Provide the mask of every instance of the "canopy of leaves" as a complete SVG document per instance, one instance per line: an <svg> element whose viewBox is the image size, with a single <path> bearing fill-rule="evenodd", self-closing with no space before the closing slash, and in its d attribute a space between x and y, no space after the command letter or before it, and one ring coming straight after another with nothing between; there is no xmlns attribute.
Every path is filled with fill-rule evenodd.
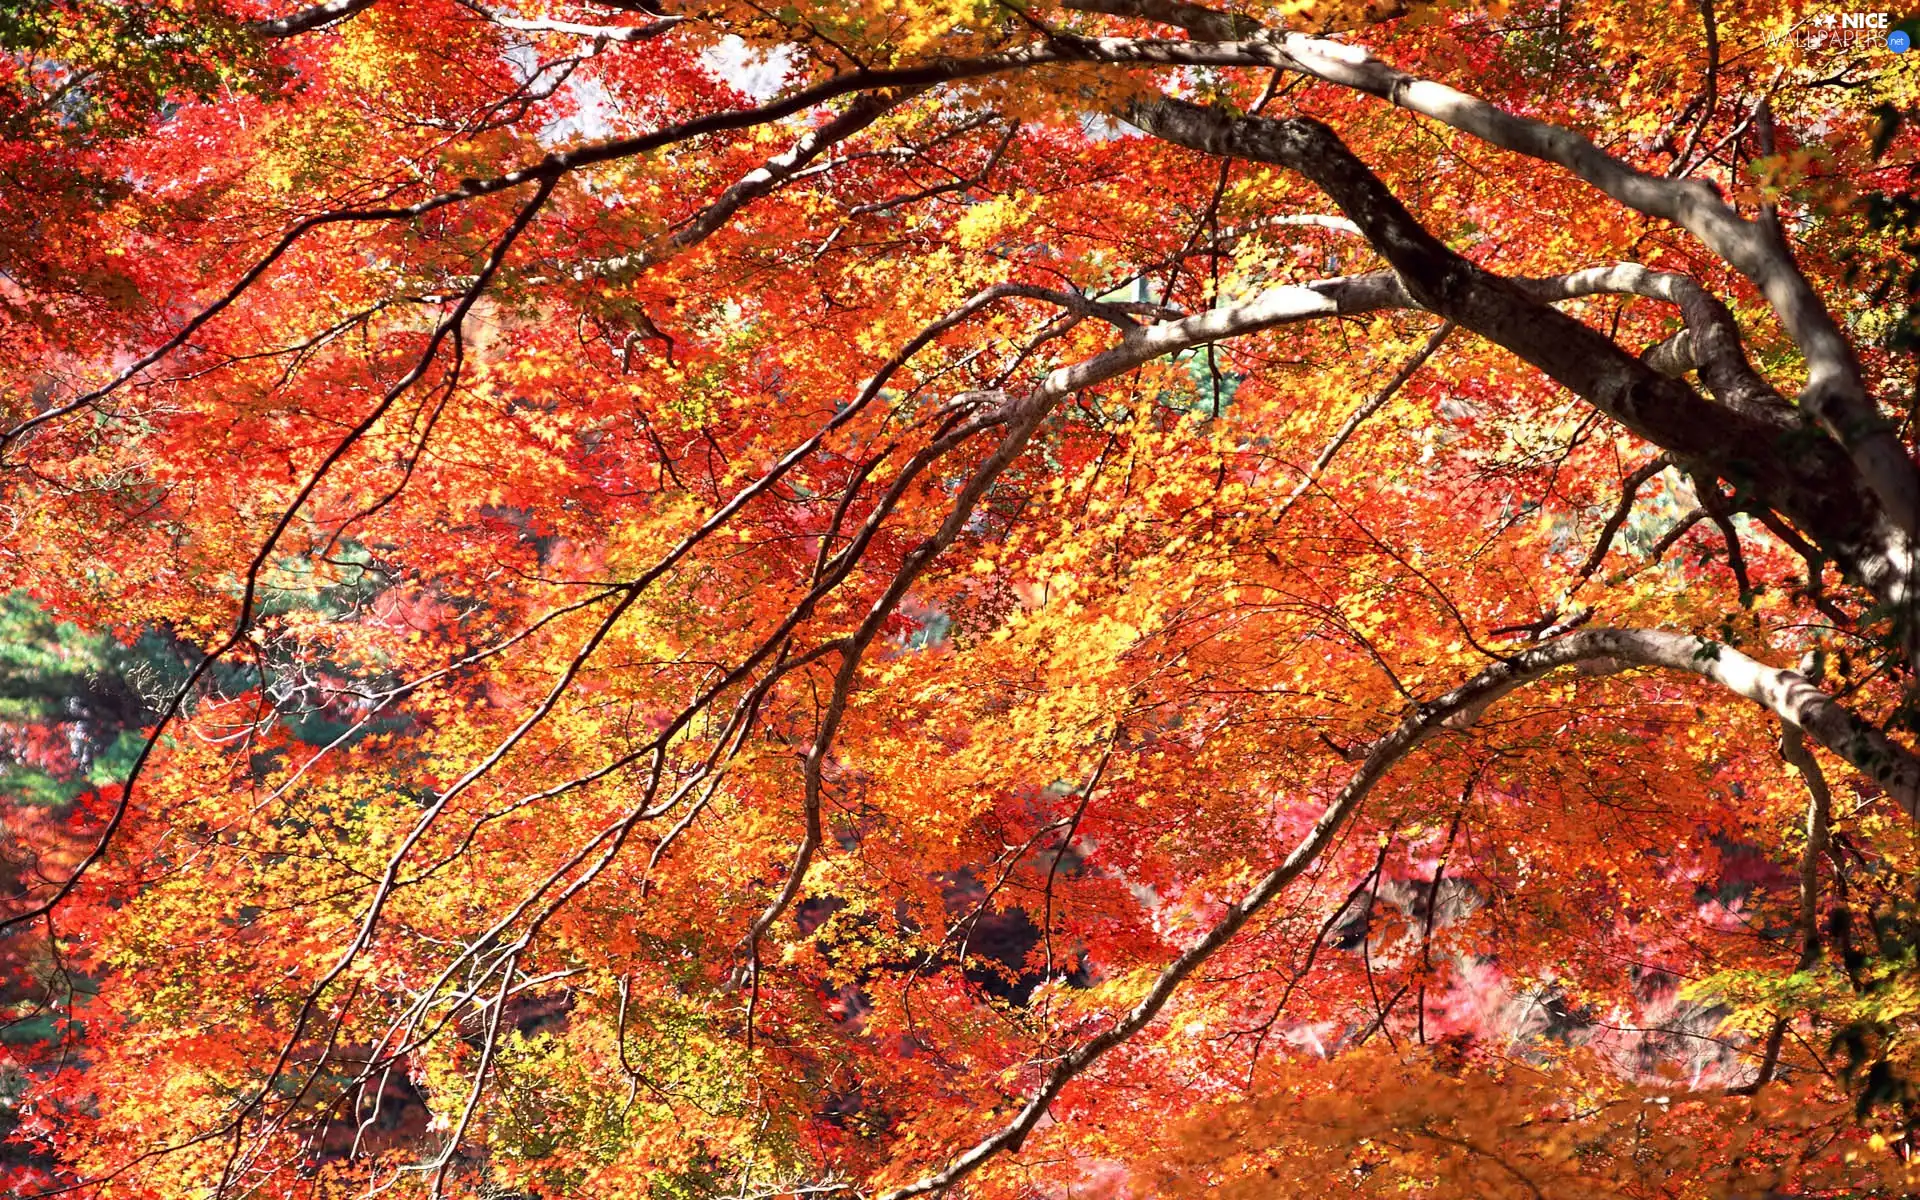
<svg viewBox="0 0 1920 1200"><path fill-rule="evenodd" d="M0 5L0 1128L0 1184L15 1196L964 1197L1910 1195L1920 1108L1920 842L1916 279L1920 58L1798 0L1343 3L1336 0L665 0L50 0Z"/></svg>

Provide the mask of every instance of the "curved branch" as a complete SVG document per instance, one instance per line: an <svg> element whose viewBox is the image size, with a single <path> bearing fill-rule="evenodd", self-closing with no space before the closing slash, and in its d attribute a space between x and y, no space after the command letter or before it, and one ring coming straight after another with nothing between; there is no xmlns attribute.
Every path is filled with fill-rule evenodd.
<svg viewBox="0 0 1920 1200"><path fill-rule="evenodd" d="M1628 519L1640 487L1671 465L1668 457L1663 453L1633 471L1622 481L1620 497L1614 510L1606 520L1591 552L1575 575L1575 581L1583 582L1591 577L1604 562L1615 538Z"/></svg>
<svg viewBox="0 0 1920 1200"><path fill-rule="evenodd" d="M1874 779L1913 814L1920 805L1920 759L1884 737L1796 672L1768 667L1725 645L1694 636L1649 630L1603 628L1576 632L1492 666L1433 702L1417 706L1396 728L1374 743L1360 766L1289 855L1255 884L1216 924L1161 972L1145 997L1107 1029L1058 1059L1013 1119L937 1171L884 1194L880 1200L897 1200L947 1190L1002 1150L1017 1150L1067 1083L1152 1022L1181 984L1324 852L1373 787L1400 761L1442 728L1468 728L1492 703L1519 687L1565 667L1580 667L1592 674L1635 667L1657 667L1699 675L1764 706Z"/></svg>

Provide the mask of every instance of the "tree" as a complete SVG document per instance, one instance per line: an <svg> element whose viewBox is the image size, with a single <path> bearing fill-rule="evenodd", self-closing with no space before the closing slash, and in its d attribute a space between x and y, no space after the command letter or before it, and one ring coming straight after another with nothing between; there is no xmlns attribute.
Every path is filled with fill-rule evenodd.
<svg viewBox="0 0 1920 1200"><path fill-rule="evenodd" d="M1096 0L654 4L641 0L176 0L0 4L11 82L2 102L5 580L49 613L22 668L66 672L73 626L145 644L163 693L103 687L4 714L26 746L110 700L126 738L9 808L6 1004L15 1192L114 1195L918 1196L1336 1189L1371 1195L1905 1194L1912 1083L1920 473L1913 460L1917 57L1833 14L1788 3L1423 5Z"/></svg>

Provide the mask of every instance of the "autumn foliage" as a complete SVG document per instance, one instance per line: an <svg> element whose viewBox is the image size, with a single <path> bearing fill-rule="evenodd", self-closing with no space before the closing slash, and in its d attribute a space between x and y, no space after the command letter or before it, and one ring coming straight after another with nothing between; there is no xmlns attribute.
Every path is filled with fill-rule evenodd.
<svg viewBox="0 0 1920 1200"><path fill-rule="evenodd" d="M1794 0L1545 0L1496 5L1144 0L330 0L0 2L0 817L0 1182L14 1196L914 1197L1908 1195L1920 1095L1920 757L1920 471L1915 468L1920 61Z"/></svg>

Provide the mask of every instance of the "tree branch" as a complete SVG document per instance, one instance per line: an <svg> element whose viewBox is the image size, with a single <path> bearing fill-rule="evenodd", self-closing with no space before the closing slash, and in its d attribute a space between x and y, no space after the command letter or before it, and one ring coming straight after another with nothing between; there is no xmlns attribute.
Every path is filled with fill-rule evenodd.
<svg viewBox="0 0 1920 1200"><path fill-rule="evenodd" d="M666 33L685 21L684 17L676 16L662 18L641 26L606 26L554 20L534 20L508 17L486 12L487 19L501 27L527 33L556 33L620 43L635 43L652 39Z"/></svg>
<svg viewBox="0 0 1920 1200"><path fill-rule="evenodd" d="M1418 351L1406 361L1380 389L1361 403L1335 433L1303 475L1301 481L1277 508L1270 519L1275 526L1317 482L1326 468L1363 422L1387 403L1433 355L1457 327L1450 321L1443 321Z"/></svg>
<svg viewBox="0 0 1920 1200"><path fill-rule="evenodd" d="M1676 353L1672 365L1699 370L1702 381L1721 404L1759 420L1788 429L1799 422L1789 403L1751 367L1736 321L1727 306L1692 279L1682 274L1655 271L1636 263L1617 263L1544 279L1515 281L1522 291L1540 301L1556 301L1597 294L1629 294L1662 300L1677 306L1686 324L1685 356Z"/></svg>
<svg viewBox="0 0 1920 1200"><path fill-rule="evenodd" d="M884 1194L881 1200L898 1200L947 1190L1003 1150L1017 1150L1064 1087L1107 1053L1149 1025L1183 983L1324 851L1375 785L1399 762L1442 728L1466 729L1494 702L1519 687L1565 667L1585 667L1593 674L1633 667L1658 667L1698 675L1763 705L1872 777L1912 814L1920 807L1920 759L1893 743L1795 672L1768 667L1725 645L1694 636L1649 630L1598 629L1575 632L1485 669L1467 683L1432 702L1416 706L1395 729L1374 743L1361 766L1323 811L1303 840L1195 943L1164 968L1143 999L1106 1029L1056 1060L1014 1118L936 1171Z"/></svg>
<svg viewBox="0 0 1920 1200"><path fill-rule="evenodd" d="M1635 470L1622 481L1620 498L1613 512L1605 523L1591 553L1576 573L1576 581L1585 581L1602 565L1614 539L1629 517L1640 487L1671 464L1667 456L1659 455Z"/></svg>
<svg viewBox="0 0 1920 1200"><path fill-rule="evenodd" d="M1911 598L1913 565L1907 536L1891 524L1873 492L1864 487L1843 447L1809 429L1785 428L1744 404L1738 409L1709 402L1681 381L1662 374L1590 327L1534 299L1528 285L1500 278L1459 255L1434 238L1327 126L1309 118L1238 117L1219 109L1161 97L1130 103L1126 118L1153 136L1202 151L1288 167L1318 184L1389 262L1415 303L1452 320L1515 353L1628 429L1665 449L1688 469L1728 479L1740 493L1757 496L1808 531L1888 603L1905 606ZM1686 296L1686 289L1626 270L1614 283ZM1739 366L1719 354L1715 369L1734 392L1745 385ZM1688 299L1702 325L1696 337L1716 339L1715 318ZM1587 280L1589 287L1608 282L1604 273Z"/></svg>
<svg viewBox="0 0 1920 1200"><path fill-rule="evenodd" d="M1072 10L1135 18L1178 27L1185 30L1195 38L1206 41L1230 41L1251 37L1262 31L1259 20L1244 15L1224 13L1184 0L1063 0L1062 7Z"/></svg>
<svg viewBox="0 0 1920 1200"><path fill-rule="evenodd" d="M1802 730L1783 720L1779 749L1782 758L1802 780L1809 797L1805 828L1806 839L1799 865L1799 922L1802 944L1794 971L1806 971L1818 961L1822 949L1819 928L1819 860L1826 852L1830 834L1831 792L1817 760L1807 748ZM1729 1090L1730 1094L1755 1094L1774 1078L1790 1019L1782 1014L1775 1019L1764 1044L1761 1066L1752 1082Z"/></svg>
<svg viewBox="0 0 1920 1200"><path fill-rule="evenodd" d="M281 38L298 35L346 20L371 7L377 0L327 0L281 18L256 22L247 28L260 37Z"/></svg>
<svg viewBox="0 0 1920 1200"><path fill-rule="evenodd" d="M1364 47L1297 34L1268 32L1239 41L1139 43L1126 47L1126 39L1087 39L1081 47L1091 58L1193 65L1260 65L1291 70L1375 96L1443 123L1497 147L1563 166L1622 205L1680 226L1757 285L1808 362L1809 378L1797 401L1843 448L1893 524L1909 540L1920 538L1920 472L1899 442L1893 427L1868 395L1851 345L1782 244L1758 224L1742 218L1712 186L1702 181L1666 178L1645 173L1612 156L1572 130L1512 114L1438 82L1415 77L1374 58Z"/></svg>

